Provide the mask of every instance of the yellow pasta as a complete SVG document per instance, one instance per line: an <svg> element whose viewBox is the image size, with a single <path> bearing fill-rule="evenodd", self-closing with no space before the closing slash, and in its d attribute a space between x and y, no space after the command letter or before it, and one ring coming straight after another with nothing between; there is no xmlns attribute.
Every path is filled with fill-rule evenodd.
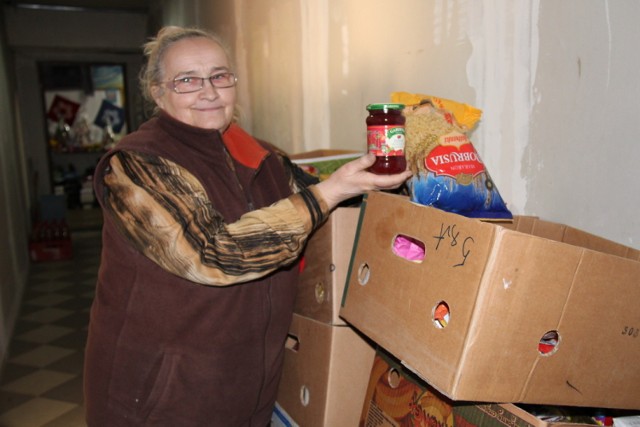
<svg viewBox="0 0 640 427"><path fill-rule="evenodd" d="M406 117L405 132L405 154L408 164L413 172L425 171L425 167L423 159L439 144L440 137L455 131L462 133L466 130L459 126L449 112L435 108L431 102L427 101L419 105L406 107L403 113Z"/></svg>
<svg viewBox="0 0 640 427"><path fill-rule="evenodd" d="M401 103L407 106L417 106L427 101L431 102L436 108L443 110L450 111L455 117L458 124L465 128L467 132L473 129L479 121L482 114L481 110L470 105L446 99L424 94L414 94L406 92L393 92L391 95L391 102L396 103Z"/></svg>

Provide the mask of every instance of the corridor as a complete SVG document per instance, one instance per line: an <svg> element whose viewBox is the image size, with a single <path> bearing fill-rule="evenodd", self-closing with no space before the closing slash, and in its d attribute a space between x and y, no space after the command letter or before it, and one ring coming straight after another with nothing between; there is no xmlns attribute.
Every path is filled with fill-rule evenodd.
<svg viewBox="0 0 640 427"><path fill-rule="evenodd" d="M12 340L9 346L7 360L0 383L0 427L84 427L82 389L82 375L83 359L90 305L92 301L99 261L101 238L100 232L95 229L72 231L74 257L68 261L37 263L33 264Z"/></svg>

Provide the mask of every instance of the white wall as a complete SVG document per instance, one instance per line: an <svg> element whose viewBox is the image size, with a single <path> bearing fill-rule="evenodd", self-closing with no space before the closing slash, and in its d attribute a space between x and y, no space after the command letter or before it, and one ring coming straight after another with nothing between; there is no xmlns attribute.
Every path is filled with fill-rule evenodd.
<svg viewBox="0 0 640 427"><path fill-rule="evenodd" d="M638 185L637 165L640 158L640 111L637 106L640 90L637 79L640 60L637 44L640 39L640 3L634 0L586 2L576 0L558 2L544 1L539 16L539 57L534 88L536 103L530 114L531 131L525 157L517 159L523 164L521 179L528 189L525 210L558 219L640 249L640 192Z"/></svg>
<svg viewBox="0 0 640 427"><path fill-rule="evenodd" d="M234 44L240 77L240 99L249 113L244 125L257 135L294 152L322 148L365 149L365 104L387 100L391 92L400 90L430 94L467 103L484 110L482 121L471 136L502 195L514 213L533 215L577 227L640 249L640 191L636 190L634 169L640 156L638 99L640 88L635 79L640 59L636 46L640 36L640 2L629 0L584 2L579 0L479 1L457 0L400 0L392 3L382 0L267 0L249 5L249 0L227 0L205 7L210 2L202 1L196 23L218 30Z"/></svg>

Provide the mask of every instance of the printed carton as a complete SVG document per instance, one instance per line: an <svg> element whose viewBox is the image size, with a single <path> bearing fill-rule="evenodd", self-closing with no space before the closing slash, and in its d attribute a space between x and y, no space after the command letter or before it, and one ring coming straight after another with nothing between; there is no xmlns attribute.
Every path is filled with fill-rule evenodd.
<svg viewBox="0 0 640 427"><path fill-rule="evenodd" d="M512 404L498 404L494 403L478 404L467 402L454 402L439 393L408 371L393 358L381 351L376 354L372 370L359 425L361 427L425 427L429 426L440 427L502 427L506 426L529 427L550 427L590 425L597 425L596 421L589 414L555 416L559 420L554 422L546 421ZM562 413L554 410L554 414Z"/></svg>

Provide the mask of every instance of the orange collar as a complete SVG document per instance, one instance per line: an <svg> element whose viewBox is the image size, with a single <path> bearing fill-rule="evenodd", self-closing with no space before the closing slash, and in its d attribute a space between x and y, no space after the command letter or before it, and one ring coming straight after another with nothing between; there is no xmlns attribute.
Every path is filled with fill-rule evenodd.
<svg viewBox="0 0 640 427"><path fill-rule="evenodd" d="M257 142L258 141L239 126L234 123L230 125L228 129L221 135L224 143L232 157L241 164L252 169L257 169L262 161L269 152Z"/></svg>

